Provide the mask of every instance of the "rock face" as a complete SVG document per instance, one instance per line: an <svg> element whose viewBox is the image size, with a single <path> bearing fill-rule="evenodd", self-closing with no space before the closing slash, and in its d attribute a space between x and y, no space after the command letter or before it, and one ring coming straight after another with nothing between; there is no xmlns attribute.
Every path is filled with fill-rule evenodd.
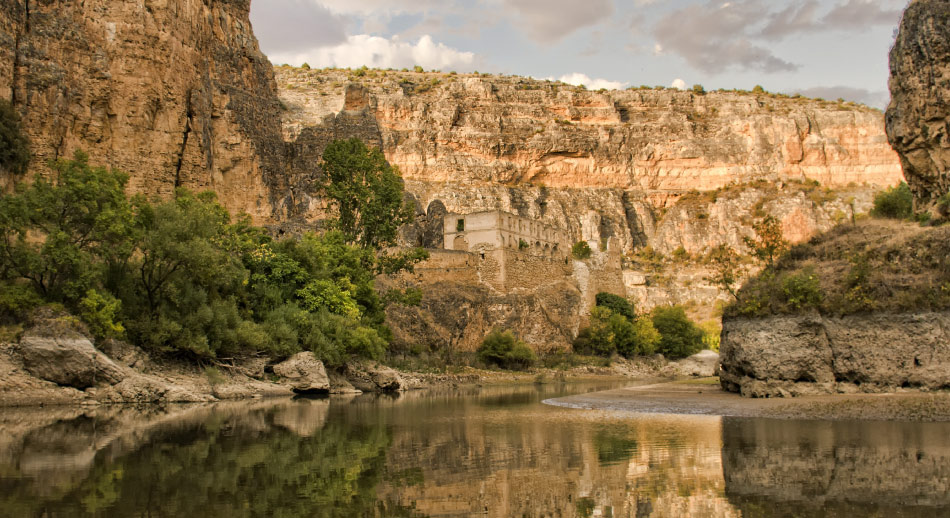
<svg viewBox="0 0 950 518"><path fill-rule="evenodd" d="M890 76L889 85L892 99L886 113L886 130L890 142L899 155L907 181L914 193L919 208L932 208L936 199L950 191L950 3L946 0L913 0L904 13L897 39L890 53Z"/></svg>
<svg viewBox="0 0 950 518"><path fill-rule="evenodd" d="M540 183L552 188L611 188L661 193L710 189L757 179L810 178L829 186L844 186L851 182L889 185L901 178L897 159L885 140L880 112L849 104L715 91L704 95L671 90L588 91L565 84L514 77L491 77L375 71L362 77L345 71L313 71L279 67L276 74L285 106L284 127L288 135L346 107L347 84L358 81L363 87L359 97L379 122L384 152L407 179L431 182L513 184Z"/></svg>
<svg viewBox="0 0 950 518"><path fill-rule="evenodd" d="M9 0L0 9L0 95L12 99L33 144L32 174L46 174L45 160L71 156L75 149L88 151L93 163L115 167L130 173L129 191L167 198L178 186L199 190L213 189L232 212L245 211L262 223L274 220L274 208L282 203L274 193L287 191L281 162L285 151L280 132L280 111L271 65L259 50L248 19L250 0L218 1L177 0L50 2Z"/></svg>
<svg viewBox="0 0 950 518"><path fill-rule="evenodd" d="M19 348L26 370L36 377L62 385L84 389L100 384L107 385L115 384L123 380L125 376L116 364L101 352L97 351L89 340L75 333L50 335L34 329L26 332L21 338Z"/></svg>
<svg viewBox="0 0 950 518"><path fill-rule="evenodd" d="M274 366L274 373L288 381L296 393L328 393L330 389L330 382L323 363L317 359L311 351L299 353L284 361Z"/></svg>
<svg viewBox="0 0 950 518"><path fill-rule="evenodd" d="M765 397L842 392L881 392L901 389L938 390L948 388L947 372L950 368L950 313L879 313L840 317L804 316L776 316L754 319L724 319L720 348L721 362L721 381L724 389L752 397Z"/></svg>

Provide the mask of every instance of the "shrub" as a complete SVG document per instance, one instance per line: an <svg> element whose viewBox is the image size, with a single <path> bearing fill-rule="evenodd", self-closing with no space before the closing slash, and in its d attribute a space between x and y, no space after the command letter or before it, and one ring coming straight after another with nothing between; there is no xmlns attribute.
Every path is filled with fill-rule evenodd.
<svg viewBox="0 0 950 518"><path fill-rule="evenodd" d="M632 321L636 318L633 304L625 298L620 296L605 292L597 293L595 298L596 306L610 309L613 313L618 314Z"/></svg>
<svg viewBox="0 0 950 518"><path fill-rule="evenodd" d="M613 311L607 307L599 305L591 310L590 327L581 330L573 345L574 351L580 354L608 357L615 353L631 358L638 355L648 355L653 354L660 337L649 318L644 317L638 318L634 317L628 318L622 314ZM621 298L617 297L618 302L627 302Z"/></svg>
<svg viewBox="0 0 950 518"><path fill-rule="evenodd" d="M43 300L30 285L19 283L0 283L0 319L6 320L21 321L25 320L31 311L43 304Z"/></svg>
<svg viewBox="0 0 950 518"><path fill-rule="evenodd" d="M589 245L586 241L579 241L572 246L571 252L573 257L578 260L583 260L587 259L591 257L592 251Z"/></svg>
<svg viewBox="0 0 950 518"><path fill-rule="evenodd" d="M537 359L534 354L523 341L517 339L511 331L494 330L484 338L483 342L476 352L479 359L490 365L496 365L505 369L523 370L533 365Z"/></svg>
<svg viewBox="0 0 950 518"><path fill-rule="evenodd" d="M121 337L125 330L121 322L116 321L122 303L109 293L101 293L91 288L79 302L79 316L96 338L102 338Z"/></svg>
<svg viewBox="0 0 950 518"><path fill-rule="evenodd" d="M908 185L902 181L898 186L884 190L876 195L874 199L874 204L871 214L874 217L894 219L910 219L913 215L913 196Z"/></svg>
<svg viewBox="0 0 950 518"><path fill-rule="evenodd" d="M817 308L822 301L822 297L820 281L816 272L811 268L807 268L799 272L785 277L782 284L782 289L787 303L792 309L797 310L808 308Z"/></svg>
<svg viewBox="0 0 950 518"><path fill-rule="evenodd" d="M652 323L661 336L656 351L671 359L684 358L700 351L703 346L703 331L692 322L686 315L684 308L680 306L661 306L654 309L652 315Z"/></svg>
<svg viewBox="0 0 950 518"><path fill-rule="evenodd" d="M765 89L760 85L755 85L753 89L752 90L753 93L757 94L761 94L765 93Z"/></svg>
<svg viewBox="0 0 950 518"><path fill-rule="evenodd" d="M30 158L30 152L28 140L21 130L21 124L19 116L10 102L0 99L0 169L4 169L16 175L24 174L29 164Z"/></svg>
<svg viewBox="0 0 950 518"><path fill-rule="evenodd" d="M706 92L704 88L701 84L694 84L692 88L693 93L694 93L698 95L705 95Z"/></svg>

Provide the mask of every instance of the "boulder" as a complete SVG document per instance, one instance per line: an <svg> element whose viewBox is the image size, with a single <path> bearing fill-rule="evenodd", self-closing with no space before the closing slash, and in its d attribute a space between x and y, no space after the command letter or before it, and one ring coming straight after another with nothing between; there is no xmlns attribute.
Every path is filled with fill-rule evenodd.
<svg viewBox="0 0 950 518"><path fill-rule="evenodd" d="M34 376L61 385L84 389L100 384L113 385L123 380L126 374L109 358L95 348L90 340L77 333L56 334L52 336L38 332L34 329L26 332L20 339L19 350L24 362L25 369Z"/></svg>
<svg viewBox="0 0 950 518"><path fill-rule="evenodd" d="M708 377L717 375L719 370L719 354L711 350L703 350L703 351L681 360L675 363L677 370L683 375Z"/></svg>
<svg viewBox="0 0 950 518"><path fill-rule="evenodd" d="M377 362L353 362L347 366L345 373L347 379L353 387L364 392L387 392L404 391L408 389L407 383L403 379L398 372Z"/></svg>
<svg viewBox="0 0 950 518"><path fill-rule="evenodd" d="M328 393L330 389L330 383L323 363L317 359L312 352L301 352L278 364L273 367L274 373L284 379L296 393Z"/></svg>

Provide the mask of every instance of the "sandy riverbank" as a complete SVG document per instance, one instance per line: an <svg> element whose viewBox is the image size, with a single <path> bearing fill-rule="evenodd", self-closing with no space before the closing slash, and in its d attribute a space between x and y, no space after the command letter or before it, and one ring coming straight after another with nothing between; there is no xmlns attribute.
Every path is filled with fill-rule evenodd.
<svg viewBox="0 0 950 518"><path fill-rule="evenodd" d="M789 398L752 399L725 392L719 386L718 378L703 378L694 380L643 384L619 389L545 400L547 404L572 408L632 413L714 415L737 417L759 417L783 419L846 420L942 421L950 421L950 392L904 392L885 394L824 395Z"/></svg>

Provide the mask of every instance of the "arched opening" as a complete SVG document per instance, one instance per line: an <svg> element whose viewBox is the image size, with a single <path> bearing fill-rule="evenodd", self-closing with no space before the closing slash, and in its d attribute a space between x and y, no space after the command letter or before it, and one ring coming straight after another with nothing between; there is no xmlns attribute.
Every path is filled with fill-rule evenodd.
<svg viewBox="0 0 950 518"><path fill-rule="evenodd" d="M453 244L453 250L465 251L469 251L469 244L464 236L460 235L455 237Z"/></svg>

